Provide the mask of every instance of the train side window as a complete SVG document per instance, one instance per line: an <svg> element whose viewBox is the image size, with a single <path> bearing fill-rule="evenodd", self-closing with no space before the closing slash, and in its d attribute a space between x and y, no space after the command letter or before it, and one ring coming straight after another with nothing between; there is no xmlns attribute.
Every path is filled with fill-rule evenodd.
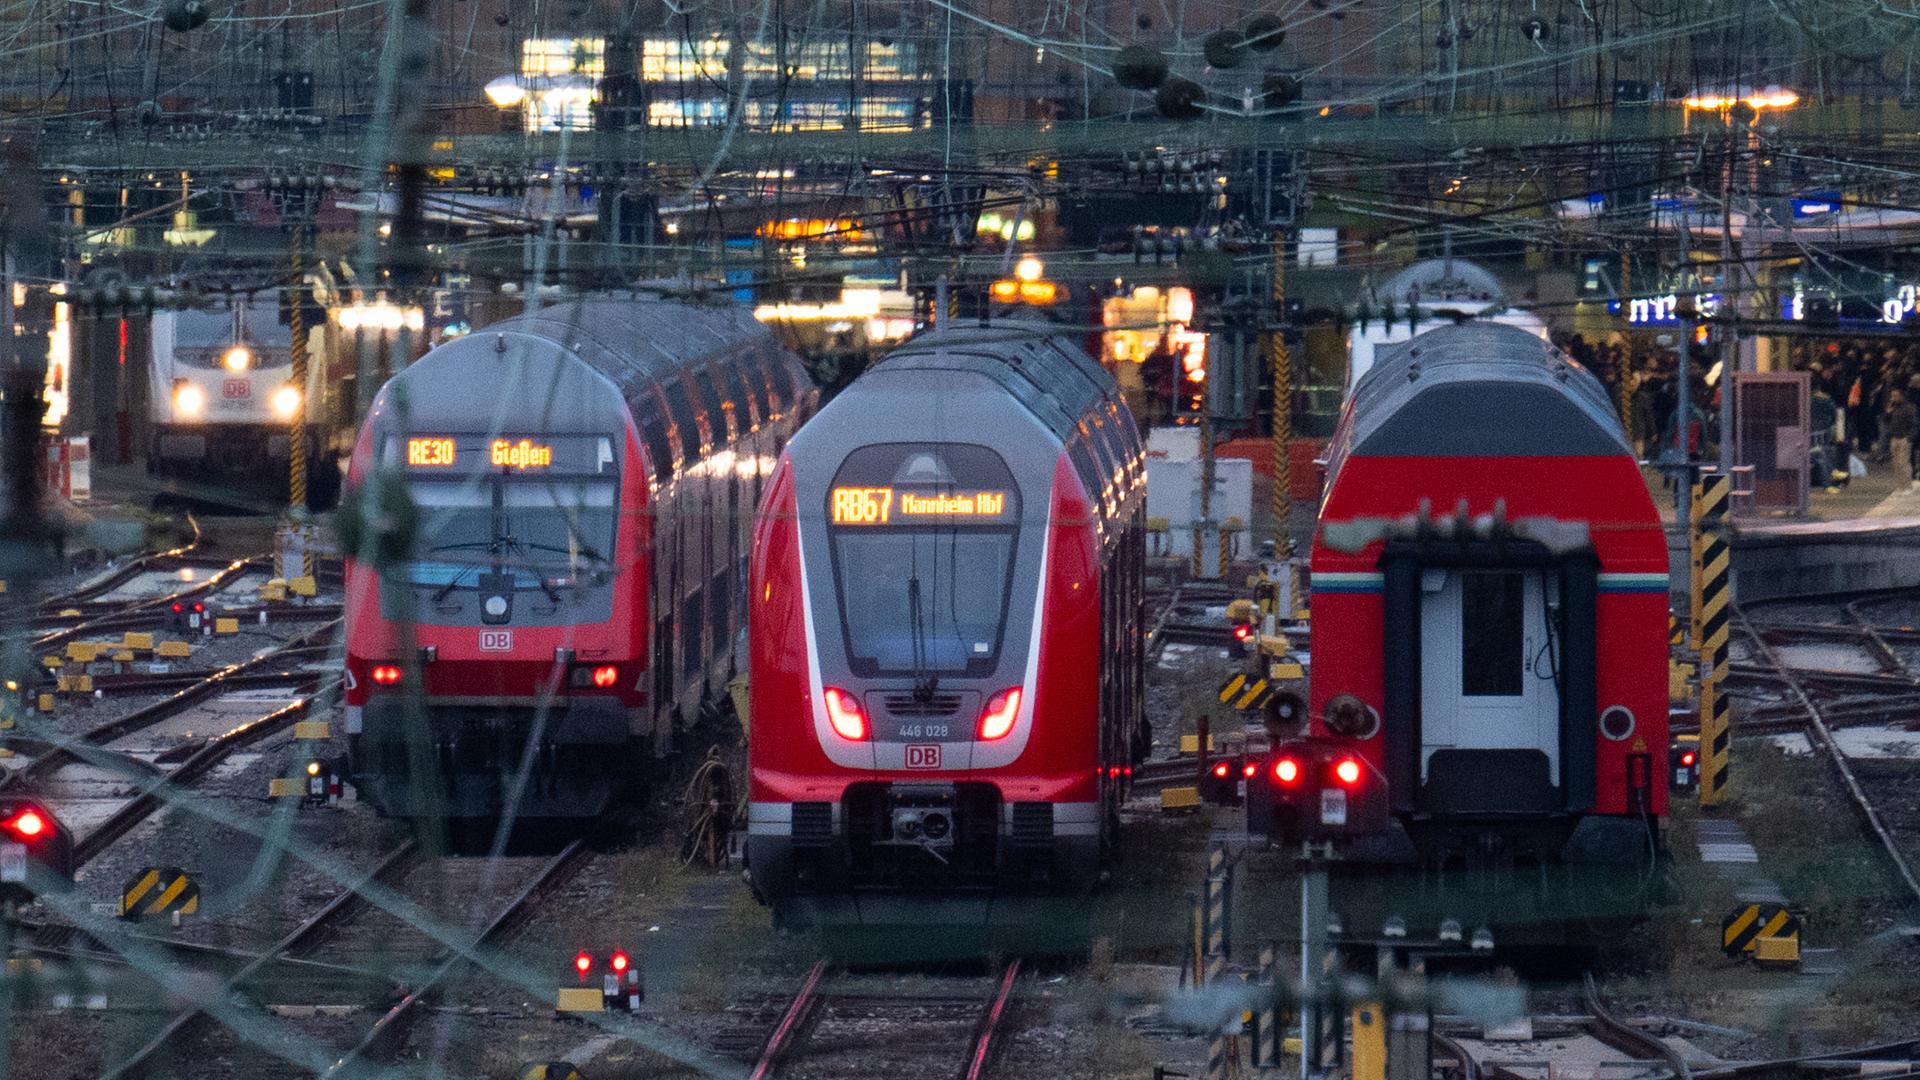
<svg viewBox="0 0 1920 1080"><path fill-rule="evenodd" d="M689 679L701 674L704 659L702 649L704 641L702 634L705 611L702 590L696 588L684 601L680 629L683 646L682 679Z"/></svg>
<svg viewBox="0 0 1920 1080"><path fill-rule="evenodd" d="M757 409L757 414L761 422L766 422L775 410L770 404L766 371L762 348L743 353L739 358L739 370Z"/></svg>
<svg viewBox="0 0 1920 1080"><path fill-rule="evenodd" d="M684 460L691 462L701 455L701 433L696 422L694 410L681 380L675 379L666 383L665 388L666 397L678 432Z"/></svg>
<svg viewBox="0 0 1920 1080"><path fill-rule="evenodd" d="M1081 480L1093 498L1098 499L1100 491L1099 473L1084 439L1074 438L1069 443L1069 456Z"/></svg>
<svg viewBox="0 0 1920 1080"><path fill-rule="evenodd" d="M1463 696L1517 696L1523 693L1524 582L1521 573L1501 570L1497 572L1466 572L1461 575L1461 683Z"/></svg>
<svg viewBox="0 0 1920 1080"><path fill-rule="evenodd" d="M653 465L655 479L662 483L668 482L674 467L674 457L667 424L661 413L659 403L653 394L649 393L638 399L635 418Z"/></svg>
<svg viewBox="0 0 1920 1080"><path fill-rule="evenodd" d="M775 413L783 412L789 404L781 369L784 362L777 352L769 350L756 355L756 361L760 367L767 393L770 407Z"/></svg>
<svg viewBox="0 0 1920 1080"><path fill-rule="evenodd" d="M728 398L734 404L738 421L736 431L756 428L764 419L763 410L758 409L743 385L737 356L718 364Z"/></svg>
<svg viewBox="0 0 1920 1080"><path fill-rule="evenodd" d="M711 644L713 655L718 656L727 652L730 646L731 628L730 610L732 597L729 583L731 568L722 570L713 577L709 589L709 604L711 624Z"/></svg>
<svg viewBox="0 0 1920 1080"><path fill-rule="evenodd" d="M723 402L718 393L710 369L703 368L694 373L695 389L707 411L716 444L729 443L740 434L743 428L734 421L733 412L729 402Z"/></svg>

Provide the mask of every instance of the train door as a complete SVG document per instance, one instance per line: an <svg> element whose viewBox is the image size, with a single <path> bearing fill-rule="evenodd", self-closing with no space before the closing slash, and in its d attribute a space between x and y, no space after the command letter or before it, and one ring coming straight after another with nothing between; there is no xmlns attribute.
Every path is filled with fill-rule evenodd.
<svg viewBox="0 0 1920 1080"><path fill-rule="evenodd" d="M1558 643L1549 631L1548 596L1540 574L1514 569L1428 568L1423 569L1420 634L1421 686L1422 778L1432 780L1431 763L1435 751L1460 750L1538 751L1545 755L1548 784L1559 783Z"/></svg>

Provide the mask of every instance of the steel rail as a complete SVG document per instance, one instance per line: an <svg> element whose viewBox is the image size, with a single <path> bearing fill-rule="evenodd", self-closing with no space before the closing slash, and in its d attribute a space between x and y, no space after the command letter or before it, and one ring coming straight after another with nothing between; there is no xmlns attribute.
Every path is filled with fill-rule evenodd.
<svg viewBox="0 0 1920 1080"><path fill-rule="evenodd" d="M985 1080L994 1056L1003 1043L996 1038L1020 968L1020 960L1016 958L1007 963L999 980L997 990L990 998L973 1038L960 1080Z"/></svg>
<svg viewBox="0 0 1920 1080"><path fill-rule="evenodd" d="M86 619L76 624L51 631L35 639L32 644L35 649L51 648L87 633L123 628L127 620L138 617L164 617L168 613L163 610L173 603L213 594L247 572L266 569L268 564L265 556L257 556L232 562L206 579L188 588L159 596L132 601L112 612Z"/></svg>
<svg viewBox="0 0 1920 1080"><path fill-rule="evenodd" d="M227 978L218 996L221 1001L231 999L246 982L268 966L312 945L336 924L358 910L365 902L364 891L367 886L390 878L395 872L410 865L418 850L415 840L409 839L385 857L362 878L334 897L271 947ZM106 1080L142 1074L155 1056L170 1043L187 1038L208 1016L202 1006L191 1006L178 1014L146 1043L104 1075Z"/></svg>
<svg viewBox="0 0 1920 1080"><path fill-rule="evenodd" d="M570 877L588 851L586 839L579 837L550 859L509 901L466 949L450 950L436 969L418 986L381 1016L358 1044L346 1051L323 1075L323 1079L340 1076L358 1061L386 1056L398 1050L411 1027L424 1010L423 1004L438 988L447 975L467 959L467 954L490 945L514 930L551 891Z"/></svg>
<svg viewBox="0 0 1920 1080"><path fill-rule="evenodd" d="M1480 1080L1480 1072L1479 1065L1461 1043L1450 1036L1436 1030L1431 1032L1431 1038L1434 1044L1446 1052L1453 1055L1459 1063L1460 1071L1460 1080Z"/></svg>
<svg viewBox="0 0 1920 1080"><path fill-rule="evenodd" d="M769 1036L750 1075L748 1080L772 1080L785 1057L804 1037L804 1032L817 1012L820 1004L818 990L828 968L828 960L820 959L812 966L798 991Z"/></svg>
<svg viewBox="0 0 1920 1080"><path fill-rule="evenodd" d="M192 783L231 753L290 726L295 719L307 713L317 699L339 685L336 679L324 684L307 696L232 729L213 739L117 809L97 827L75 842L73 854L75 870L84 865L155 811L164 801L159 792L161 788Z"/></svg>
<svg viewBox="0 0 1920 1080"><path fill-rule="evenodd" d="M1807 711L1807 728L1811 734L1811 740L1827 757L1869 829L1879 841L1913 900L1920 901L1920 879L1865 792L1832 735L1820 707L1806 691L1793 669L1781 667L1780 671L1790 691ZM1770 646L1756 636L1755 640L1765 659L1776 667L1780 662ZM1733 617L1752 633L1752 627L1740 605L1731 605Z"/></svg>
<svg viewBox="0 0 1920 1080"><path fill-rule="evenodd" d="M1620 1020L1607 1009L1600 997L1591 972L1583 974L1585 1000L1592 1018L1593 1034L1603 1042L1646 1059L1658 1059L1665 1062L1678 1080L1696 1080L1684 1057L1664 1040Z"/></svg>
<svg viewBox="0 0 1920 1080"><path fill-rule="evenodd" d="M90 581L72 590L43 598L35 604L35 611L54 610L88 600L127 581L162 561L179 560L192 556L203 559L208 557L193 555L203 540L203 534L196 518L189 513L187 520L193 534L190 540L182 546L164 551L146 553L115 569L105 576Z"/></svg>
<svg viewBox="0 0 1920 1080"><path fill-rule="evenodd" d="M330 622L277 648L219 670L157 702L91 728L74 739L52 745L50 749L24 766L0 778L0 793L44 778L63 765L79 758L82 748L98 748L126 735L163 721L218 693L247 686L246 677L258 674L260 669L282 661L290 654L313 648L318 638L331 633L337 628L337 622ZM294 681L318 681L323 677L316 673L299 673L305 677Z"/></svg>

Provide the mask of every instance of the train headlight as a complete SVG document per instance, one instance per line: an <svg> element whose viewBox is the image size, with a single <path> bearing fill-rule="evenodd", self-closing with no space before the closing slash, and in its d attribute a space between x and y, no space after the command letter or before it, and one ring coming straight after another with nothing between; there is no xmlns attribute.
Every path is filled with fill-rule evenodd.
<svg viewBox="0 0 1920 1080"><path fill-rule="evenodd" d="M231 348L224 354L223 361L227 370L237 373L247 371L252 364L253 356L249 348L244 345L236 345Z"/></svg>
<svg viewBox="0 0 1920 1080"><path fill-rule="evenodd" d="M182 381L176 384L172 398L175 413L179 416L190 418L199 416L205 411L207 399L204 390L197 385L189 382Z"/></svg>
<svg viewBox="0 0 1920 1080"><path fill-rule="evenodd" d="M291 421L298 415L302 404L302 395L300 390L291 384L286 384L277 389L271 397L271 405L275 414L284 420Z"/></svg>
<svg viewBox="0 0 1920 1080"><path fill-rule="evenodd" d="M836 733L845 739L857 741L866 739L868 727L864 710L855 696L839 688L829 687L824 689L823 696L830 723Z"/></svg>
<svg viewBox="0 0 1920 1080"><path fill-rule="evenodd" d="M980 715L978 727L978 738L983 741L996 740L1006 736L1012 729L1018 714L1022 697L1022 690L1016 686L998 692L991 697Z"/></svg>

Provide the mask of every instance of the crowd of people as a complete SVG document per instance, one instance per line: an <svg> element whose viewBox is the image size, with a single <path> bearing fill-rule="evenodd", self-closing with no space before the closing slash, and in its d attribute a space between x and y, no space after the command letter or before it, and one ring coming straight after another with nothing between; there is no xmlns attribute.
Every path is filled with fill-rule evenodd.
<svg viewBox="0 0 1920 1080"><path fill-rule="evenodd" d="M1812 482L1815 487L1838 487L1875 464L1890 467L1896 480L1918 489L1914 443L1920 432L1920 344L1895 344L1866 340L1787 339L1784 344L1787 369L1810 372L1809 460ZM1670 349L1615 342L1589 342L1577 333L1559 342L1563 350L1594 372L1607 387L1642 459L1657 459L1663 448L1676 445L1678 398L1674 354ZM1716 455L1719 438L1719 384L1709 360L1692 372L1687 440L1692 456Z"/></svg>

